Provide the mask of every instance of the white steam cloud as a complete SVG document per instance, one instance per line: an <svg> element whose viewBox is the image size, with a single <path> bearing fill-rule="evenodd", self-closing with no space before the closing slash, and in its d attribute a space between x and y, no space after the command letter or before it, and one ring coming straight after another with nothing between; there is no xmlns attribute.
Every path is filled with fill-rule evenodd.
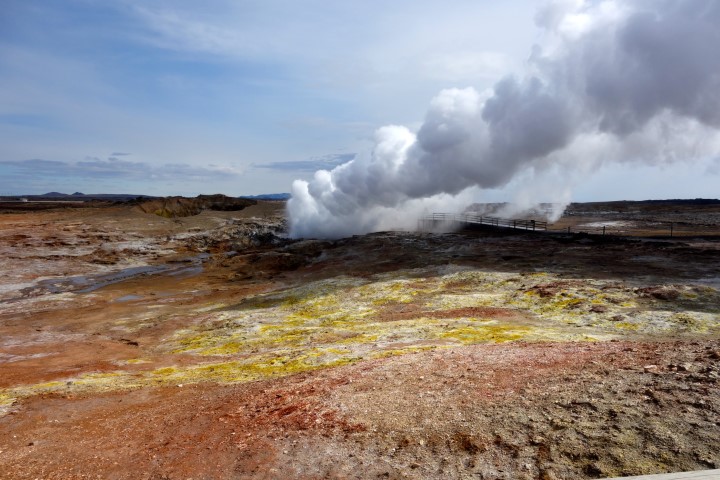
<svg viewBox="0 0 720 480"><path fill-rule="evenodd" d="M504 77L489 92L481 93L472 88L443 90L432 100L424 122L416 133L400 125L383 127L376 132L374 150L330 171L319 170L310 182L295 180L288 206L292 236L337 237L395 227L412 227L420 213L436 209L447 211L467 201L460 192L503 187L515 178L527 179L539 201L569 201L570 186L605 162L666 162L697 159L719 154L720 144L720 2L713 0L677 0L595 1L569 0L553 2L537 13L536 23L546 31L547 45L534 48L529 61L529 71L524 78ZM531 199L519 198L525 204L533 204Z"/></svg>

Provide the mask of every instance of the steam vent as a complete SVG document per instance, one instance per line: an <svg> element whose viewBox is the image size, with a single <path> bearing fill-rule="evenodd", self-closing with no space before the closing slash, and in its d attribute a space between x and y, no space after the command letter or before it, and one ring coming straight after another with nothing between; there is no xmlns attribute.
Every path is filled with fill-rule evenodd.
<svg viewBox="0 0 720 480"><path fill-rule="evenodd" d="M4 0L0 36L0 480L366 480L720 479L720 54L720 0L570 0L335 2L269 0L258 2Z"/></svg>

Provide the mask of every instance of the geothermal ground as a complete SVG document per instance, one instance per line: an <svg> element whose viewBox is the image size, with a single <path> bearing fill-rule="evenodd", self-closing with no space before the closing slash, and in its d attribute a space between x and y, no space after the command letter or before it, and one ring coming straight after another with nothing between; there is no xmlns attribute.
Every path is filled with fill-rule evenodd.
<svg viewBox="0 0 720 480"><path fill-rule="evenodd" d="M720 468L720 236L706 235L718 223L718 208L681 206L685 227L681 238L620 237L482 230L452 234L380 233L334 241L284 240L283 203L263 202L236 212L207 211L183 218L164 218L124 205L1 213L0 224L0 477L4 479L476 478L489 479L578 479ZM620 212L594 207L590 215L565 217L558 228L619 222L626 231L633 221L653 222L653 211ZM692 236L693 221L702 226L703 237Z"/></svg>

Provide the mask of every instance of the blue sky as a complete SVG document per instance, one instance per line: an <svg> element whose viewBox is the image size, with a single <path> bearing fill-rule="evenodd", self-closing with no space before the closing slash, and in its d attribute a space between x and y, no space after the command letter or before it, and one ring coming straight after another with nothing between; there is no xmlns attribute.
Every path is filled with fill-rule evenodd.
<svg viewBox="0 0 720 480"><path fill-rule="evenodd" d="M533 20L540 1L524 0L495 1L483 0L330 2L315 0L216 0L201 2L186 0L4 0L0 20L0 194L41 193L48 191L195 195L206 192L239 195L289 191L293 178L309 178L316 168L331 168L371 148L374 131L385 124L400 124L418 128L431 98L442 88L472 86L482 92L506 74L521 71L534 43L542 40ZM582 200L622 198L718 197L718 162L710 160L694 168L614 167L581 184L574 196ZM504 191L491 191L487 199L504 199Z"/></svg>

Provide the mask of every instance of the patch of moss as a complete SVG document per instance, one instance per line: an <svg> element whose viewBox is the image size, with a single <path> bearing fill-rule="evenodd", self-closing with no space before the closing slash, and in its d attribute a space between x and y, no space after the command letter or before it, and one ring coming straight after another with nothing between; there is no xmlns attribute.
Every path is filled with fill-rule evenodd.
<svg viewBox="0 0 720 480"><path fill-rule="evenodd" d="M437 335L441 338L452 339L464 344L471 344L488 342L499 343L518 340L526 336L532 330L528 327L501 325L494 324L490 325L472 325L456 328L441 332Z"/></svg>
<svg viewBox="0 0 720 480"><path fill-rule="evenodd" d="M376 359L381 358L387 358L395 356L403 355L411 353L416 353L431 350L435 350L442 347L434 345L421 345L417 346L410 346L402 348L382 350L374 353L370 357Z"/></svg>
<svg viewBox="0 0 720 480"><path fill-rule="evenodd" d="M140 364L149 363L149 360L144 359L140 358L135 358L137 359L129 359L125 361L125 363L131 365Z"/></svg>
<svg viewBox="0 0 720 480"><path fill-rule="evenodd" d="M578 306L583 303L583 300L576 298L569 298L564 300L553 302L552 308L561 309L572 309Z"/></svg>
<svg viewBox="0 0 720 480"><path fill-rule="evenodd" d="M155 370L146 374L146 379L153 383L185 383L210 382L232 383L288 375L317 369L349 364L360 359L348 355L346 351L335 349L311 349L301 354L292 354L254 358L250 361L232 361L199 365L181 368L177 367L167 367Z"/></svg>
<svg viewBox="0 0 720 480"><path fill-rule="evenodd" d="M31 388L35 389L42 392L52 391L67 385L63 382L57 381L52 381L50 382L44 382L32 385Z"/></svg>
<svg viewBox="0 0 720 480"><path fill-rule="evenodd" d="M682 313L677 313L672 316L672 321L681 329L687 330L691 330L697 332L702 332L707 331L707 325L689 313L684 312Z"/></svg>
<svg viewBox="0 0 720 480"><path fill-rule="evenodd" d="M338 343L343 344L356 344L360 343L369 344L377 341L381 337L377 334L364 333L360 333L344 339L338 341Z"/></svg>
<svg viewBox="0 0 720 480"><path fill-rule="evenodd" d="M640 326L639 324L625 321L620 321L622 322L617 322L613 323L613 327L620 329L635 331L639 330Z"/></svg>
<svg viewBox="0 0 720 480"><path fill-rule="evenodd" d="M0 393L0 408L12 406L15 402L17 398L13 396L8 394Z"/></svg>
<svg viewBox="0 0 720 480"><path fill-rule="evenodd" d="M203 355L232 355L237 354L247 349L249 345L245 342L237 341L230 341L213 347L205 348L199 353Z"/></svg>

